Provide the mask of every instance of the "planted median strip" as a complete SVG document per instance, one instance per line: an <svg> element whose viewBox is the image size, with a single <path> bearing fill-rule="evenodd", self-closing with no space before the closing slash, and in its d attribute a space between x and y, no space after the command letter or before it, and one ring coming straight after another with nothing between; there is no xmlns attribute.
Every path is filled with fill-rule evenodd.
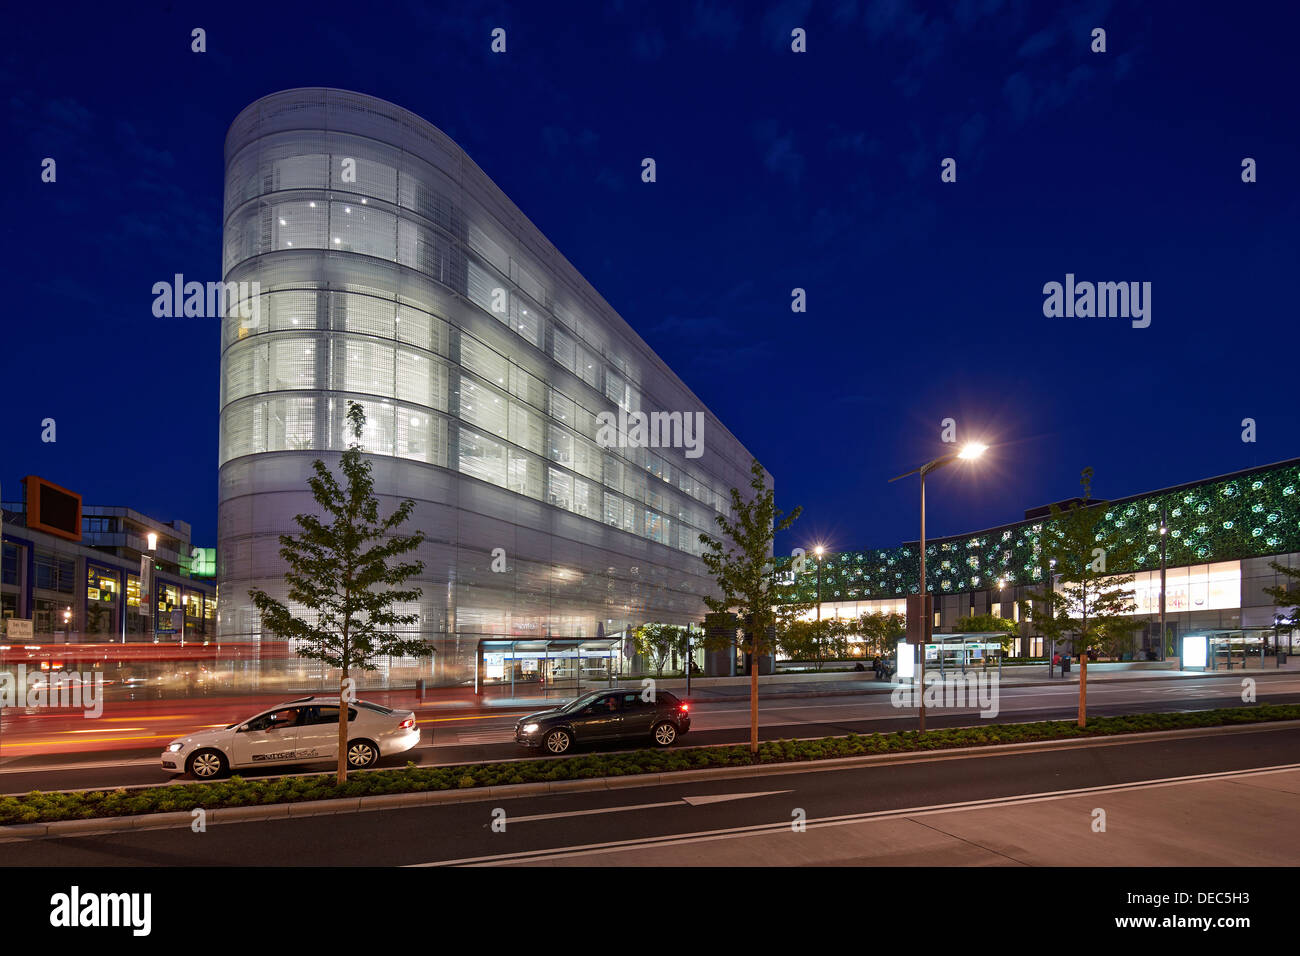
<svg viewBox="0 0 1300 956"><path fill-rule="evenodd" d="M34 792L17 797L0 797L0 825L32 824L205 809L209 810L385 795L460 790L498 786L665 773L677 771L816 761L849 757L927 751L1292 720L1300 720L1300 705L1260 705L1186 713L1158 713L1096 718L1083 731L1070 721L1053 721L932 730L925 734L906 732L763 742L754 756L745 745L634 751L625 753L424 768L409 763L405 768L357 773L340 787L330 774L314 774L250 781L236 776L224 781L63 793Z"/></svg>

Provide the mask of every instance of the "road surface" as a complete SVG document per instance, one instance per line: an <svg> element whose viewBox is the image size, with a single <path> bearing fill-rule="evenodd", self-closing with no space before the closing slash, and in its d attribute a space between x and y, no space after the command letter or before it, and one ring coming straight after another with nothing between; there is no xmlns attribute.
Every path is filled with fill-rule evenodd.
<svg viewBox="0 0 1300 956"><path fill-rule="evenodd" d="M186 715L106 713L101 718L44 737L39 729L25 735L6 730L0 740L0 794L97 787L160 784L174 779L160 770L157 756L168 741L194 729L193 718ZM915 710L894 708L887 691L846 696L814 696L760 700L760 734L763 740L916 729ZM508 709L503 712L467 713L431 708L417 712L423 735L422 745L405 755L385 760L383 766L401 766L409 759L422 765L546 756L538 751L524 751L513 743L513 724L528 709ZM1242 705L1240 679L1184 676L1144 680L1089 681L1089 714L1096 716L1152 711L1183 711ZM1077 712L1077 684L1002 686L998 722L1073 718ZM747 742L750 713L747 698L692 701L692 731L681 741L685 746ZM1300 673L1253 673L1259 703L1300 703ZM79 740L103 740L111 747L129 742L132 748L90 752L48 755L42 749L75 734ZM985 723L975 710L928 710L929 728ZM265 704L244 704L245 710L206 721L221 725L264 708ZM248 777L323 769L316 766L268 768ZM600 746L605 751L630 748L625 742ZM7 715L6 729L18 722Z"/></svg>

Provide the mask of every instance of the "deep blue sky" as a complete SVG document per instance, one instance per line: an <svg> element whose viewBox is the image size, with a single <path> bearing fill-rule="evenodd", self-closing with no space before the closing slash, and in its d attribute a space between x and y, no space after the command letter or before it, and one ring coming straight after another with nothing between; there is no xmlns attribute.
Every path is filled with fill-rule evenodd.
<svg viewBox="0 0 1300 956"><path fill-rule="evenodd" d="M940 453L940 420L956 418L960 437L986 436L995 446L979 470L941 473L930 484L930 534L959 533L1021 518L1023 509L1076 494L1079 470L1094 466L1096 495L1117 497L1300 455L1295 366L1300 160L1292 4L987 0L912 5L902 2L378 3L20 5L9 13L0 75L5 91L3 257L9 306L0 341L0 480L38 473L87 497L193 523L197 544L216 544L218 323L153 317L151 286L179 272L201 281L220 278L222 143L230 120L251 100L286 87L321 85L359 90L406 106L452 136L775 475L779 505L806 509L780 550L820 539L835 547L886 546L916 535L916 480L889 486L886 479ZM1124 319L1044 318L1042 286L1070 272L1086 280L1153 282L1151 327L1136 330ZM792 27L807 29L809 53L789 52ZM807 289L808 314L791 315L790 290ZM639 182L642 157L658 160L658 183ZM957 158L958 183L940 183L940 160ZM190 53L190 29L207 29L208 53ZM43 157L58 159L58 183L39 182ZM1091 28L1106 28L1108 53L1089 52ZM508 53L489 53L489 32L506 28ZM40 421L56 418L58 443L41 444ZM1257 159L1259 182L1241 183L1240 161ZM1241 442L1242 418L1257 420L1258 442Z"/></svg>

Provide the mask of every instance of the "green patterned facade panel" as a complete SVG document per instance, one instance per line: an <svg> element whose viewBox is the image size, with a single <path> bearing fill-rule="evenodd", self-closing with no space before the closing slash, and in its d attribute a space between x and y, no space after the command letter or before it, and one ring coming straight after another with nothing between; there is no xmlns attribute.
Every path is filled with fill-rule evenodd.
<svg viewBox="0 0 1300 956"><path fill-rule="evenodd" d="M1127 573L1160 568L1160 519L1163 506L1167 523L1166 566L1175 567L1300 551L1300 458L1278 464L1107 503L1102 521L1140 547L1134 566L1112 568L1113 573ZM931 594L952 594L997 587L1001 578L1010 587L1036 584L1042 580L1038 543L1050 519L1038 518L970 534L932 539L927 542L927 585ZM916 542L891 548L836 552L821 559L821 597L823 601L855 601L897 598L917 593L919 566ZM791 557L776 559L784 584L777 589L780 603L815 602L818 588L818 562L810 553L800 574L791 573Z"/></svg>

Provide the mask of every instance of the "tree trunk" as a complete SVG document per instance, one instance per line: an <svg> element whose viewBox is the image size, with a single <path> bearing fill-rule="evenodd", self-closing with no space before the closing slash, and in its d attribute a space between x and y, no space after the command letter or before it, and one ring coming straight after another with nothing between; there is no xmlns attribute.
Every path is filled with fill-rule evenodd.
<svg viewBox="0 0 1300 956"><path fill-rule="evenodd" d="M758 749L758 717L759 669L757 665L757 647L755 653L751 654L750 681L750 691L751 695L750 708L750 748L751 754L756 754Z"/></svg>
<svg viewBox="0 0 1300 956"><path fill-rule="evenodd" d="M1087 663L1088 654L1085 648L1080 655L1079 661L1080 667L1080 681L1078 715L1077 726L1082 729L1086 727L1086 697Z"/></svg>
<svg viewBox="0 0 1300 956"><path fill-rule="evenodd" d="M347 728L348 702L345 698L345 689L348 676L347 669L343 669L341 673L339 695L338 757L336 780L339 785L346 783L347 777Z"/></svg>

